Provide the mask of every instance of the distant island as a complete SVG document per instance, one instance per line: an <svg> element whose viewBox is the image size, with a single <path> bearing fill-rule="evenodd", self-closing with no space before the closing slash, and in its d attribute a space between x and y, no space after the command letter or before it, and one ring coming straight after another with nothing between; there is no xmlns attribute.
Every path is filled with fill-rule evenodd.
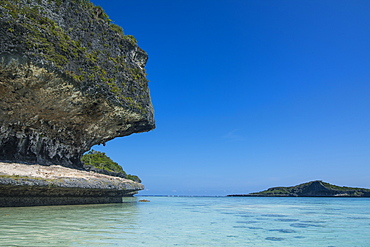
<svg viewBox="0 0 370 247"><path fill-rule="evenodd" d="M370 189L361 188L345 187L334 185L318 180L316 181L312 181L294 186L288 187L276 187L270 188L264 191L246 194L241 194L229 195L227 196L242 197L370 197Z"/></svg>

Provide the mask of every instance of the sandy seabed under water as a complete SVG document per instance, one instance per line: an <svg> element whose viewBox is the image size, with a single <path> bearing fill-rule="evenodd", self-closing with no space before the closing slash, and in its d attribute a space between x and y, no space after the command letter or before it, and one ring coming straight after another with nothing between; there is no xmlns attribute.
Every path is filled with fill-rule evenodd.
<svg viewBox="0 0 370 247"><path fill-rule="evenodd" d="M369 246L370 240L370 217L369 198L250 198L210 197L140 197L128 198L123 204L36 207L24 208L0 208L0 246L147 246L155 247L174 246L274 246L280 247L297 246L343 247ZM151 202L138 202L142 199L147 199Z"/></svg>

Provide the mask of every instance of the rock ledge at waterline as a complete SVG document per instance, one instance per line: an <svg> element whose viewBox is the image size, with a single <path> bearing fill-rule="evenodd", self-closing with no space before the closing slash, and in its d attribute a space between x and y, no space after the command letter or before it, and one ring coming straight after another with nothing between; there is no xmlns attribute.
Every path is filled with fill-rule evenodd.
<svg viewBox="0 0 370 247"><path fill-rule="evenodd" d="M122 202L122 197L130 196L145 188L142 184L123 178L110 176L93 172L89 172L55 165L48 166L13 163L0 163L0 206L4 207L11 206L29 206L52 205L84 204L101 203L117 203Z"/></svg>
<svg viewBox="0 0 370 247"><path fill-rule="evenodd" d="M87 0L41 0L35 1L21 0L0 1L0 160L6 162L2 165L13 163L48 165L54 169L54 165L83 170L83 165L80 160L81 156L93 146L104 143L115 138L152 130L156 127L145 68L148 56L138 45L134 37L124 34L120 27L112 23L104 11ZM53 191L44 188L60 187L60 195L66 195L66 200L62 204L69 204L67 198L74 196L77 204L79 193L62 192L63 185L79 179L68 179L62 182L22 178L18 179L2 177L1 188L2 196L11 190L10 186L15 185L13 196L29 193L31 195L45 196ZM92 186L91 190L105 189L105 182L101 182L101 186ZM120 193L112 192L112 200L116 200ZM121 180L123 188L129 182ZM143 188L138 185L135 190ZM40 189L35 187L42 184ZM118 182L117 178L111 179ZM25 191L18 190L22 187Z"/></svg>

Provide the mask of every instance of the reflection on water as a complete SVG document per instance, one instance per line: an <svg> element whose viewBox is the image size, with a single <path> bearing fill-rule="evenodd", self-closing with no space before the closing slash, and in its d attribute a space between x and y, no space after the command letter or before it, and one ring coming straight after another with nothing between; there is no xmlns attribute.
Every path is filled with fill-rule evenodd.
<svg viewBox="0 0 370 247"><path fill-rule="evenodd" d="M299 246L333 246L337 247L358 246L369 246L370 240L370 209L369 205L370 199L364 198L258 198L167 197L150 197L150 202L139 202L138 198L125 198L125 203L117 204L64 206L9 208L0 208L0 246L151 246Z"/></svg>

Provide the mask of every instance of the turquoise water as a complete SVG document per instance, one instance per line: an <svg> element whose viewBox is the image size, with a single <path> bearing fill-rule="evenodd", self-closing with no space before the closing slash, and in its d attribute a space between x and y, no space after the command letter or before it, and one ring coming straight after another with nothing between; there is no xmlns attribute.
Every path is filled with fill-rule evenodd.
<svg viewBox="0 0 370 247"><path fill-rule="evenodd" d="M183 246L304 246L343 247L370 246L370 199L364 198L257 198L213 197L139 197L127 199L124 204L37 207L21 208L0 208L0 246ZM138 199L147 199L151 202L139 202Z"/></svg>

